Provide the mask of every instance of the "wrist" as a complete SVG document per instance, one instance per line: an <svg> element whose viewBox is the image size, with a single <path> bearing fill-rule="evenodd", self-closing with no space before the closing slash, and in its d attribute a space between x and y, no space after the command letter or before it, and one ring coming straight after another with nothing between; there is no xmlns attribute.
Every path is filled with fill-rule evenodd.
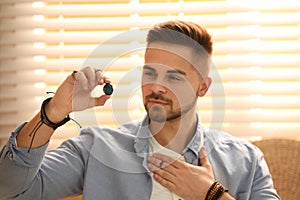
<svg viewBox="0 0 300 200"><path fill-rule="evenodd" d="M65 119L69 114L71 112L66 111L65 109L61 108L58 107L53 100L53 98L50 99L45 105L44 110L45 108L45 113L49 120L54 123L58 123Z"/></svg>
<svg viewBox="0 0 300 200"><path fill-rule="evenodd" d="M211 187L209 189L205 198L205 200L220 200L223 195L227 192L229 191L221 184L216 181L211 185Z"/></svg>
<svg viewBox="0 0 300 200"><path fill-rule="evenodd" d="M55 130L59 127L63 125L70 120L69 114L68 116L67 116L62 120L58 122L54 122L50 120L46 113L46 109L45 109L48 102L49 104L49 100L50 102L52 98L47 98L49 99L44 100L41 107L40 115L41 119L40 122L41 122L52 128L54 130Z"/></svg>
<svg viewBox="0 0 300 200"><path fill-rule="evenodd" d="M220 200L235 200L235 198L234 198L227 192L225 192L224 195L221 196Z"/></svg>
<svg viewBox="0 0 300 200"><path fill-rule="evenodd" d="M49 98L43 101L40 112L40 119L39 123L40 122L47 125L49 127L53 129L54 130L55 130L59 127L63 125L71 119L68 114L63 120L62 120L58 122L54 122L50 120L46 113L46 105L51 101L52 97L50 98ZM55 116L54 114L53 116Z"/></svg>

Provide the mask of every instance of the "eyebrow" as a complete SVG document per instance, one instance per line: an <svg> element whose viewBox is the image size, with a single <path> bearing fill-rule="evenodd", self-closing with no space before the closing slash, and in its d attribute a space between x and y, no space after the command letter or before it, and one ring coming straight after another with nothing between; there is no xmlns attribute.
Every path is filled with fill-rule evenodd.
<svg viewBox="0 0 300 200"><path fill-rule="evenodd" d="M155 71L156 70L152 67L148 65L144 65L143 68L144 69Z"/></svg>
<svg viewBox="0 0 300 200"><path fill-rule="evenodd" d="M186 76L186 73L184 71L176 69L172 70L167 70L167 73L175 73L180 74ZM144 65L143 68L144 69L151 70L152 71L156 71L154 68L148 65Z"/></svg>
<svg viewBox="0 0 300 200"><path fill-rule="evenodd" d="M167 70L167 73L175 73L180 74L186 76L186 73L184 71L180 70Z"/></svg>

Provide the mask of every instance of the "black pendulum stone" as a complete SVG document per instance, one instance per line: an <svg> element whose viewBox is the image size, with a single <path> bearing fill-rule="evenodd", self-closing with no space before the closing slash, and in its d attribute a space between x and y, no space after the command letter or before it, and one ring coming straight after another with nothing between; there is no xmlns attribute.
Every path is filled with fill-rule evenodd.
<svg viewBox="0 0 300 200"><path fill-rule="evenodd" d="M107 95L111 95L113 92L113 87L110 83L106 83L104 87L103 88L103 92Z"/></svg>

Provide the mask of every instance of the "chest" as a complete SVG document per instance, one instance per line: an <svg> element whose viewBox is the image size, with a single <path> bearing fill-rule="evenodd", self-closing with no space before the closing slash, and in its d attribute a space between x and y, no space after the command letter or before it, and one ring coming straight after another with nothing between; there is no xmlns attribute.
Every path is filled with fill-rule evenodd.
<svg viewBox="0 0 300 200"><path fill-rule="evenodd" d="M83 199L117 200L121 198L125 200L137 200L135 199L144 200L149 200L151 195L152 187L152 182L151 177L145 170L144 172L138 171L135 173L131 171L119 170L107 165L103 163L98 160L93 159L90 160L87 168L85 174L83 190Z"/></svg>

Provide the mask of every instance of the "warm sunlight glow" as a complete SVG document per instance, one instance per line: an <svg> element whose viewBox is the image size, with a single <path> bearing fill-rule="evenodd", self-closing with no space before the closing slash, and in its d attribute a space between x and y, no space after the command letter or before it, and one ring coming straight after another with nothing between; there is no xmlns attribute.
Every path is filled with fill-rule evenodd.
<svg viewBox="0 0 300 200"><path fill-rule="evenodd" d="M42 28L35 28L34 30L33 28L33 33L36 35L41 35L45 34L46 30Z"/></svg>
<svg viewBox="0 0 300 200"><path fill-rule="evenodd" d="M34 61L37 62L42 62L46 60L46 57L44 56L39 55L41 56L34 56Z"/></svg>
<svg viewBox="0 0 300 200"><path fill-rule="evenodd" d="M29 107L39 108L40 101L53 94L45 94L46 91L54 92L62 81L75 70L79 70L86 66L105 68L105 74L112 82L116 91L107 105L94 111L99 121L92 122L83 117L82 126L100 123L117 126L120 121L142 117L145 113L140 90L141 68L144 62L145 40L147 30L157 23L177 19L195 22L205 27L212 36L214 44L212 59L213 63L211 73L213 83L206 96L198 99L197 105L204 125L226 131L236 136L255 140L267 137L278 137L299 138L300 128L300 69L299 65L300 45L299 31L300 27L300 0L294 0L223 0L219 1L169 0L146 0L88 1L78 0L58 1L26 0L19 3L1 3L2 26L0 48L2 53L0 57L1 79L1 89L8 92L1 93L0 105L4 105L0 113L7 122L0 125L0 129L6 134L0 135L0 139L9 137L9 133L28 115ZM18 117L10 115L6 110L6 99L14 99L18 102L25 102L22 107L10 108L10 113L19 113ZM122 37L130 30L140 31L138 37ZM100 85L94 92L96 96L104 94ZM58 134L54 140L60 141L67 136ZM66 127L66 132L70 132L71 125Z"/></svg>
<svg viewBox="0 0 300 200"><path fill-rule="evenodd" d="M36 2L33 2L32 5L33 8L40 8L44 7L44 2L40 1Z"/></svg>

